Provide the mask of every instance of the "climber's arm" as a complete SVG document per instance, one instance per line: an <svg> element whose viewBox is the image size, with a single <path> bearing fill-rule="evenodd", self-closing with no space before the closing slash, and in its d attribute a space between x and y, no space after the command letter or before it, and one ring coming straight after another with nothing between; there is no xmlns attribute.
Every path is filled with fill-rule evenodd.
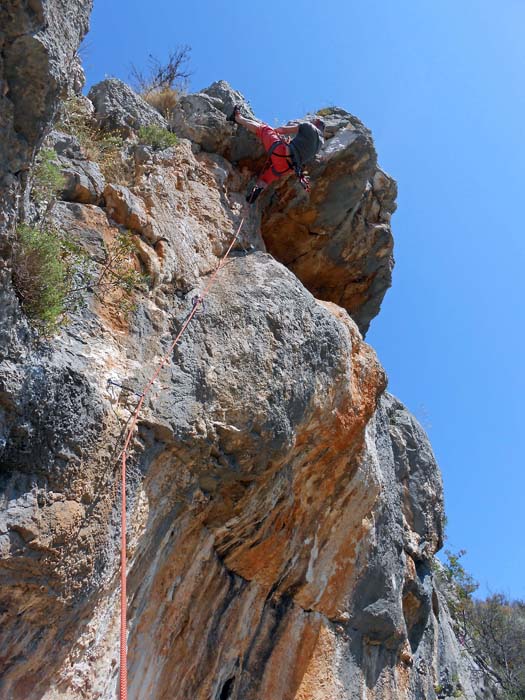
<svg viewBox="0 0 525 700"><path fill-rule="evenodd" d="M299 125L291 125L289 126L284 126L276 128L275 131L280 134L286 135L290 134L294 134L298 133Z"/></svg>

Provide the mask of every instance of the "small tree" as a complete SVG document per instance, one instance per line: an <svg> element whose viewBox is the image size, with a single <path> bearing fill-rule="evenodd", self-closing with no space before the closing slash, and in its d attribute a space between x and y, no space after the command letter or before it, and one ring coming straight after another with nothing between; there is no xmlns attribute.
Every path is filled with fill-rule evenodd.
<svg viewBox="0 0 525 700"><path fill-rule="evenodd" d="M186 89L191 72L188 68L190 54L191 50L189 46L182 46L170 52L167 62L163 63L151 54L149 56L149 67L145 73L139 70L132 64L130 76L135 89L142 95L147 102L167 118L176 105L180 93Z"/></svg>
<svg viewBox="0 0 525 700"><path fill-rule="evenodd" d="M191 50L190 46L184 45L170 52L168 58L167 62L163 63L150 53L148 58L149 67L146 73L138 70L136 66L132 63L130 77L131 77L135 87L140 93L145 94L156 91L170 90L181 91L187 87L187 82L191 74L187 67L189 61Z"/></svg>
<svg viewBox="0 0 525 700"><path fill-rule="evenodd" d="M505 693L505 700L525 700L525 601L510 601L504 594L493 594L484 600L475 601L470 611L469 620L471 643L476 657L483 667L490 670Z"/></svg>
<svg viewBox="0 0 525 700"><path fill-rule="evenodd" d="M484 600L473 599L473 593L478 589L478 584L463 566L460 560L466 553L464 549L456 553L446 549L447 560L441 570L441 579L448 605L454 621L456 633L461 644L474 658L488 681L499 688L501 700L525 700L525 601L511 601L504 595L499 593L491 595Z"/></svg>

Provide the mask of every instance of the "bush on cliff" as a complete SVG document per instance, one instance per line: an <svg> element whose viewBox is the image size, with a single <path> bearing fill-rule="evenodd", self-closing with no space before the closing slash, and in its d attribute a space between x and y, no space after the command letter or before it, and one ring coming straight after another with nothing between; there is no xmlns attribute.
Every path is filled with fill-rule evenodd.
<svg viewBox="0 0 525 700"><path fill-rule="evenodd" d="M131 76L135 88L142 97L164 117L168 118L176 105L180 94L185 91L191 72L187 67L191 50L190 46L182 46L170 52L167 62L163 63L150 54L147 72L140 71L136 66L132 65Z"/></svg>
<svg viewBox="0 0 525 700"><path fill-rule="evenodd" d="M85 258L77 247L69 242L59 230L51 227L39 229L23 224L17 228L18 239L13 262L13 283L26 314L33 322L38 331L45 335L52 335L64 321L72 291L75 271L85 267Z"/></svg>
<svg viewBox="0 0 525 700"><path fill-rule="evenodd" d="M176 135L168 130L156 125L152 125L141 127L139 131L139 142L152 147L156 150L162 150L176 145L178 141Z"/></svg>
<svg viewBox="0 0 525 700"><path fill-rule="evenodd" d="M169 88L151 90L142 94L142 97L155 109L164 117L168 120L171 113L175 107L178 101L180 93L179 91Z"/></svg>
<svg viewBox="0 0 525 700"><path fill-rule="evenodd" d="M18 238L13 263L13 284L25 313L37 331L44 336L52 336L68 321L69 315L85 305L87 292L92 293L101 305L114 307L118 314L125 317L136 308L136 292L147 289L148 277L138 269L133 236L129 231L123 231L106 248L106 255L103 263L95 263L80 246L70 240L65 233L54 227L49 226L38 228L23 224L17 228Z"/></svg>
<svg viewBox="0 0 525 700"><path fill-rule="evenodd" d="M459 559L466 553L463 549L457 553L446 550L447 560L438 576L454 621L455 631L461 645L475 658L487 680L499 689L498 697L502 700L525 700L525 601L519 600L512 601L502 593L492 594L483 600L472 598L479 585L464 568Z"/></svg>

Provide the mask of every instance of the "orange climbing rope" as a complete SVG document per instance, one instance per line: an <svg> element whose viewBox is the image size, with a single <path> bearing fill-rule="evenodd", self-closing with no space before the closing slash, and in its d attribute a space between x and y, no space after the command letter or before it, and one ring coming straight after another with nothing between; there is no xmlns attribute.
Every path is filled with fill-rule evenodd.
<svg viewBox="0 0 525 700"><path fill-rule="evenodd" d="M155 371L145 386L133 414L127 431L122 453L121 472L121 591L120 658L120 700L127 700L127 624L126 569L127 563L126 548L126 465L127 451L130 445L139 414L145 399L183 334L211 289L218 273L225 264L242 228L245 218L243 217L226 251L210 278L203 292L193 300L193 306L168 350L159 363Z"/></svg>

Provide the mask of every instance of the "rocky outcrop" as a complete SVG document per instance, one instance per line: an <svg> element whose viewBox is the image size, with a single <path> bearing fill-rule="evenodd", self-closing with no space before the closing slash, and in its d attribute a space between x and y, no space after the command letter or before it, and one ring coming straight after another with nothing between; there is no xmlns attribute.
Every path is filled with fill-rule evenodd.
<svg viewBox="0 0 525 700"><path fill-rule="evenodd" d="M29 9L16 0L6 0L0 9L2 63L0 67L1 72L0 109L2 137L0 141L0 161L3 165L2 175L5 179L7 173L15 174L27 168L35 149L39 144L58 106L58 97L69 85L69 66L74 63L80 39L86 34L92 2L69 1L66 13L65 3L60 0L34 1Z"/></svg>
<svg viewBox="0 0 525 700"><path fill-rule="evenodd" d="M326 145L309 168L311 183L311 195L307 196L294 176L289 176L268 191L262 199L261 212L261 231L268 251L287 266L317 298L332 301L347 309L364 334L379 311L381 302L390 285L393 266L393 241L390 223L392 214L395 210L396 184L379 166L370 131L355 117L338 107L322 111L326 124ZM205 151L218 153L239 167L248 177L256 175L264 166L265 158L260 145L249 132L226 121L225 116L231 113L234 104L240 104L247 115L252 115L251 109L242 96L221 80L199 93L182 98L172 114L171 122L176 133L190 139Z"/></svg>
<svg viewBox="0 0 525 700"><path fill-rule="evenodd" d="M440 475L425 433L400 402L385 392L386 375L362 335L388 286L392 247L389 219L395 194L393 181L378 168L369 132L351 114L335 109L327 116L329 140L312 169L312 195L309 202L290 180L265 196L256 211L247 209L243 192L260 163L260 151L224 118L240 96L222 81L195 96L184 98L172 117L188 139L162 151L128 145L133 175L127 185L106 181L102 194L86 202L78 192L56 205L51 216L97 264L125 228L136 245L136 263L150 273L150 289L137 296L137 309L123 321L116 298L91 295L56 337L37 343L23 318L5 271L0 329L7 341L0 352L0 695L11 700L97 699L115 697L118 678L118 559L119 487L117 462L122 435L141 390L221 258L242 219L243 233L206 301L156 381L142 411L129 460L128 641L130 698L321 700L433 700L460 691L470 700L481 696L471 682L472 669L461 654L433 574L433 556L442 543L443 502ZM73 139L58 136L52 142L65 170L88 167ZM27 138L26 168L45 126ZM22 22L26 6L11 3L13 17ZM12 170L4 173L4 182L18 181ZM284 241L299 254L290 260ZM44 42L52 54L53 30ZM131 131L139 125L125 118L123 122Z"/></svg>
<svg viewBox="0 0 525 700"><path fill-rule="evenodd" d="M115 78L109 78L98 83L90 89L88 96L94 106L95 116L102 127L110 131L120 132L126 137L143 127L154 125L164 128L168 127L166 121L157 110L152 107L141 97L123 82Z"/></svg>
<svg viewBox="0 0 525 700"><path fill-rule="evenodd" d="M225 156L232 162L263 157L263 149L255 137L245 130L238 130L234 124L225 119L232 114L235 105L240 105L244 114L250 117L255 117L251 107L241 94L233 89L224 81L217 81L207 88L198 93L181 96L170 117L170 125L179 136L190 140L205 151Z"/></svg>
<svg viewBox="0 0 525 700"><path fill-rule="evenodd" d="M19 323L20 309L10 283L10 264L16 219L23 206L23 189L31 162L58 107L60 95L66 93L71 85L70 66L78 64L76 53L81 39L87 31L92 1L35 0L29 7L16 0L7 0L0 5L0 139L0 357L14 359L25 353L23 347L27 341L27 329L24 323Z"/></svg>
<svg viewBox="0 0 525 700"><path fill-rule="evenodd" d="M309 168L312 183L310 196L306 197L297 181L292 178L279 186L274 194L267 195L269 200L263 211L261 229L268 250L296 274L303 283L316 297L334 302L347 309L358 325L362 333L366 333L372 319L378 314L383 297L390 286L393 263L393 241L390 223L392 214L395 210L396 184L386 173L379 168L370 132L357 120L348 114L341 116L337 114L339 129L327 142L319 157Z"/></svg>

